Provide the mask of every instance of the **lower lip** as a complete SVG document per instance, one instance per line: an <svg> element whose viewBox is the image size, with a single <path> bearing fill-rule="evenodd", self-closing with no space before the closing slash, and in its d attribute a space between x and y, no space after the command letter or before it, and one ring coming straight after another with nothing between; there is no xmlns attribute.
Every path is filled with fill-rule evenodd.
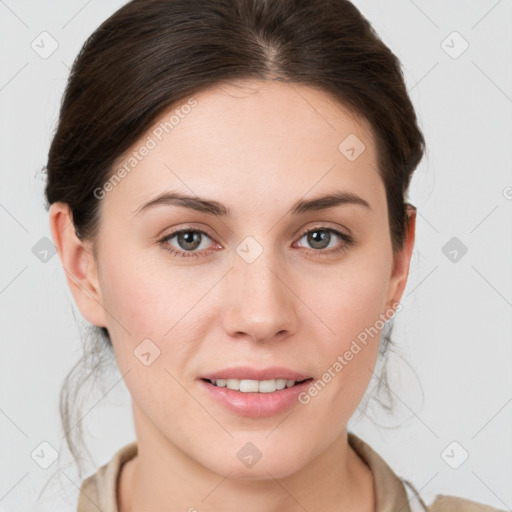
<svg viewBox="0 0 512 512"><path fill-rule="evenodd" d="M310 386L312 378L288 388L269 393L251 392L247 393L229 389L225 387L218 387L206 381L202 380L200 382L207 393L220 404L229 410L239 415L249 417L267 417L277 415L286 411L298 403L298 395Z"/></svg>

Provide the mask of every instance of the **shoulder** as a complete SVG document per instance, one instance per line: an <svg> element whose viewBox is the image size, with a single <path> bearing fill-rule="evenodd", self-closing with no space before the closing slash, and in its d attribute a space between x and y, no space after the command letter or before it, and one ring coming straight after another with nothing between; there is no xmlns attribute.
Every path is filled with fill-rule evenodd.
<svg viewBox="0 0 512 512"><path fill-rule="evenodd" d="M94 510L97 506L96 504L101 501L100 485L98 485L104 477L106 465L98 469L96 473L90 476L83 481L80 487L80 493L78 499L78 505L77 512L88 512Z"/></svg>
<svg viewBox="0 0 512 512"><path fill-rule="evenodd" d="M458 497L438 494L430 506L425 503L420 494L408 480L398 477L379 454L368 444L352 432L348 432L348 442L356 452L368 465L373 473L378 512L390 510L396 511L398 510L416 512L504 512L504 510L494 508L484 504Z"/></svg>
<svg viewBox="0 0 512 512"><path fill-rule="evenodd" d="M408 503L409 503L410 512L499 512L505 512L504 510L494 508L488 505L460 497L449 495L437 494L429 507L424 502L418 492L408 480L402 478L401 481L406 490Z"/></svg>
<svg viewBox="0 0 512 512"><path fill-rule="evenodd" d="M503 512L498 509L491 507L487 505L463 498L453 496L441 495L437 495L434 501L428 508L428 512Z"/></svg>
<svg viewBox="0 0 512 512"><path fill-rule="evenodd" d="M137 442L135 441L120 448L114 455L109 462L100 467L96 472L88 477L81 483L77 512L96 512L99 510L104 510L110 512L118 512L118 492L117 485L121 469L124 464L135 457L138 451Z"/></svg>

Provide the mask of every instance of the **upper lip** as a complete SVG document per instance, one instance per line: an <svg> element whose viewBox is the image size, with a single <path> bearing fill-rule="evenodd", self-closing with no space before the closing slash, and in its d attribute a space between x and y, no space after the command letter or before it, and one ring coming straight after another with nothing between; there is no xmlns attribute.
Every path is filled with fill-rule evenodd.
<svg viewBox="0 0 512 512"><path fill-rule="evenodd" d="M284 367L279 367L257 368L245 366L240 366L238 367L226 368L203 375L201 378L208 380L227 379L250 380L256 380L260 381L264 380L281 379L293 380L297 382L305 380L312 377Z"/></svg>

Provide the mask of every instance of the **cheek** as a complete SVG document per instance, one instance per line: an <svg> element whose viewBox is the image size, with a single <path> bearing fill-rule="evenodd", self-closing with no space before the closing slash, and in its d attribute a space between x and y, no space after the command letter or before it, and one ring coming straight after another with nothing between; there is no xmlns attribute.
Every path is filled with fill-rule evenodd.
<svg viewBox="0 0 512 512"><path fill-rule="evenodd" d="M310 290L315 289L319 290L313 295L309 291L309 299L313 305L311 309L317 313L321 321L317 323L324 334L318 338L324 349L323 352L331 357L341 351L348 349L352 340L359 338L364 338L364 333L369 331L374 332L382 328L382 321L379 316L386 311L386 304L389 281L389 274L387 265L376 260L366 262L359 260L356 264L349 266L342 266L330 275L329 279L323 279L320 289L318 280L311 279L307 286Z"/></svg>
<svg viewBox="0 0 512 512"><path fill-rule="evenodd" d="M116 259L112 258L104 263L102 271L102 280L101 284L105 306L111 316L110 321L114 329L123 331L123 336L127 336L127 330L133 336L154 337L160 339L172 328L183 314L188 303L194 300L196 294L193 287L182 278L179 273L163 266L157 269L155 262L145 258L143 251L127 250L122 258Z"/></svg>
<svg viewBox="0 0 512 512"><path fill-rule="evenodd" d="M324 287L311 297L314 301L314 309L321 321L315 321L316 354L319 354L317 367L322 369L323 373L319 378L320 382L310 398L314 402L315 414L322 415L327 409L332 414L347 419L357 406L365 391L371 378L378 354L382 329L384 325L383 314L386 310L386 303L391 267L391 259L366 257L362 254L352 265L340 266L338 271L332 273L330 279L323 279ZM313 278L308 286L311 290L313 285ZM313 396L320 396L324 397L317 399ZM317 286L319 281L315 279Z"/></svg>
<svg viewBox="0 0 512 512"><path fill-rule="evenodd" d="M191 269L167 267L160 262L157 269L155 261L144 261L141 251L132 257L127 253L122 260L112 259L104 261L101 276L101 285L103 292L104 305L109 314L109 330L120 369L123 373L139 362L137 355L150 353L149 359L154 359L156 367L167 368L172 372L174 368L185 368L184 363L198 352L201 343L193 342L204 338L205 328L210 323L197 321L198 311L203 311L205 302L204 298L218 279L210 273L199 277L197 270ZM142 378L147 379L148 375L144 374Z"/></svg>
<svg viewBox="0 0 512 512"><path fill-rule="evenodd" d="M191 423L194 415L200 414L200 409L179 383L184 382L184 369L187 362L200 347L192 341L200 338L194 318L194 306L206 292L207 283L202 286L191 286L189 278L181 277L170 268L165 275L165 266L158 272L149 265L141 264L141 258L131 260L128 256L121 261L105 262L103 269L103 283L105 308L110 312L109 328L118 366L133 400L148 418L158 418L159 425L174 425L179 432L179 425Z"/></svg>

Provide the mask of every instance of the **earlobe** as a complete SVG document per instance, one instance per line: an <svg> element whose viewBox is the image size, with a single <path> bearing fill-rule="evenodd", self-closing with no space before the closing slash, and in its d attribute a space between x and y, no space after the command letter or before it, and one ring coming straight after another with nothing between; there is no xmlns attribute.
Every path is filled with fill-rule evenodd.
<svg viewBox="0 0 512 512"><path fill-rule="evenodd" d="M102 304L102 296L98 278L97 265L89 245L78 238L75 232L71 211L67 203L57 202L50 205L49 220L51 232L66 279L75 301L84 318L95 325L107 327L105 310Z"/></svg>

